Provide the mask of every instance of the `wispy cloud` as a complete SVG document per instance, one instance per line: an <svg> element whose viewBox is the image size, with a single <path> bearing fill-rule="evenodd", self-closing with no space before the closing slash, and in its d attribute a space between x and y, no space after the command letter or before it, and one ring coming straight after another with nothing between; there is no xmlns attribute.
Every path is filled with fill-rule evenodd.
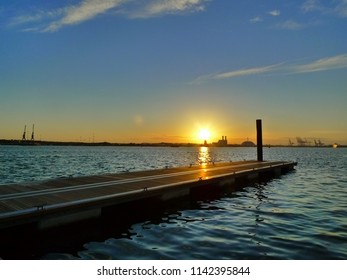
<svg viewBox="0 0 347 280"><path fill-rule="evenodd" d="M78 24L85 21L92 19L101 14L109 10L119 6L126 1L124 0L107 0L103 1L93 0L83 0L79 5L66 7L64 15L60 19L49 24L43 31L50 32L55 31L66 25L71 25Z"/></svg>
<svg viewBox="0 0 347 280"><path fill-rule="evenodd" d="M306 13L309 12L318 11L322 11L322 9L323 9L318 0L306 0L301 6L301 10Z"/></svg>
<svg viewBox="0 0 347 280"><path fill-rule="evenodd" d="M122 6L122 13L131 18L138 17L145 18L169 14L179 14L189 12L203 11L207 2L213 0L151 0L134 2L133 0L80 0L79 4L65 6L54 10L46 11L40 10L33 14L28 14L20 15L12 19L8 25L11 27L18 26L23 26L22 30L28 31L55 32L65 26L76 25L95 18L108 12L115 11L120 11Z"/></svg>
<svg viewBox="0 0 347 280"><path fill-rule="evenodd" d="M191 12L204 11L207 2L211 0L155 0L151 0L147 5L140 7L140 9L134 13L131 14L135 17L143 17L143 18L163 15L168 14L173 14Z"/></svg>
<svg viewBox="0 0 347 280"><path fill-rule="evenodd" d="M53 10L46 11L40 10L32 14L26 14L20 15L14 18L9 22L9 26L24 26L22 31L51 32L56 31L65 26L78 24L96 17L99 15L117 7L130 0L106 0L102 1L96 0L84 0L75 5L70 5Z"/></svg>
<svg viewBox="0 0 347 280"><path fill-rule="evenodd" d="M276 9L274 10L272 10L268 12L262 16L259 15L254 17L250 19L250 23L256 24L257 23L263 22L264 20L265 18L265 20L269 18L269 14L272 17L277 17L281 15L281 14L280 10Z"/></svg>
<svg viewBox="0 0 347 280"><path fill-rule="evenodd" d="M263 21L263 18L259 16L257 16L255 17L250 19L250 22L253 23L258 23Z"/></svg>
<svg viewBox="0 0 347 280"><path fill-rule="evenodd" d="M327 1L313 0L307 0L301 5L301 9L304 13L319 12L323 14L329 15L333 15L341 17L347 17L347 0L338 0L332 1L332 4L329 0L329 6L327 6Z"/></svg>
<svg viewBox="0 0 347 280"><path fill-rule="evenodd" d="M280 74L284 75L309 73L323 71L327 71L331 70L347 68L347 54L339 55L320 59L304 64L297 64L283 63L277 64L261 67L244 69L236 70L215 74L209 74L201 76L195 79L191 84L201 84L208 81L215 80L219 80L230 79L243 76L259 75L266 74Z"/></svg>
<svg viewBox="0 0 347 280"><path fill-rule="evenodd" d="M270 15L276 17L276 16L280 16L281 12L280 14L280 10L273 10L269 12Z"/></svg>
<svg viewBox="0 0 347 280"><path fill-rule="evenodd" d="M26 14L17 16L11 19L9 23L7 24L11 27L13 27L28 24L35 24L49 20L53 20L59 17L64 15L65 13L64 9L55 9L57 10L50 11L46 11L40 10L36 12L33 14Z"/></svg>
<svg viewBox="0 0 347 280"><path fill-rule="evenodd" d="M293 67L295 73L305 73L323 71L332 70L336 69L347 68L347 54L342 54L344 55L339 55L337 56L320 59L308 64L300 65Z"/></svg>
<svg viewBox="0 0 347 280"><path fill-rule="evenodd" d="M347 0L340 0L339 4L335 7L335 12L339 15L343 17L347 17Z"/></svg>
<svg viewBox="0 0 347 280"><path fill-rule="evenodd" d="M221 80L244 76L257 75L268 73L275 72L276 70L281 64L274 64L276 65L272 65L263 67L251 68L236 70L221 73L215 74L209 74L201 76L196 79L191 83L193 84L201 84L210 80Z"/></svg>
<svg viewBox="0 0 347 280"><path fill-rule="evenodd" d="M281 22L277 23L274 27L277 29L290 30L298 30L304 28L304 25L293 20L288 20Z"/></svg>
<svg viewBox="0 0 347 280"><path fill-rule="evenodd" d="M222 79L227 79L242 76L246 76L260 74L271 72L272 72L280 65L276 64L278 65L272 65L263 67L255 68L244 69L227 72L214 75L213 79L219 80Z"/></svg>

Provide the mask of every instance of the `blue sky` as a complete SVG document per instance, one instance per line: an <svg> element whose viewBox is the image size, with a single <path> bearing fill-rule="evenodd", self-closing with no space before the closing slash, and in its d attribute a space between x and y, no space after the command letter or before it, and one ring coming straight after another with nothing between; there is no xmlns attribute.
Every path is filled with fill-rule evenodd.
<svg viewBox="0 0 347 280"><path fill-rule="evenodd" d="M230 142L238 143L248 138L255 140L255 119L263 118L264 138L267 143L288 143L288 139L299 136L310 140L319 139L326 143L347 143L347 0L320 1L316 0L299 1L213 0L128 0L10 1L0 0L0 138L20 139L25 123L29 128L35 123L36 137L45 140L132 142L197 142L197 132L202 126L211 130L211 141L216 141L226 134Z"/></svg>

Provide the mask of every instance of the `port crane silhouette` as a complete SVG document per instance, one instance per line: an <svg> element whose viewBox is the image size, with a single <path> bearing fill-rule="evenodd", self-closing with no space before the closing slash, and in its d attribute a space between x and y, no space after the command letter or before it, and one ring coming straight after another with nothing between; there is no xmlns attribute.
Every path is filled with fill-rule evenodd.
<svg viewBox="0 0 347 280"><path fill-rule="evenodd" d="M319 138L317 142L317 140L314 140L315 146L319 147L324 146L324 142L323 144Z"/></svg>
<svg viewBox="0 0 347 280"><path fill-rule="evenodd" d="M293 146L294 144L291 140L290 138L289 140L289 146Z"/></svg>
<svg viewBox="0 0 347 280"><path fill-rule="evenodd" d="M22 140L26 140L26 126L25 124L24 131L22 136Z"/></svg>
<svg viewBox="0 0 347 280"><path fill-rule="evenodd" d="M297 142L298 146L306 146L306 144L310 144L310 142L305 139L303 139L300 137L296 137Z"/></svg>
<svg viewBox="0 0 347 280"><path fill-rule="evenodd" d="M24 129L22 136L22 141L26 141L27 140L26 137L26 127L27 127L25 124ZM32 127L31 141L35 141L34 127L34 123Z"/></svg>
<svg viewBox="0 0 347 280"><path fill-rule="evenodd" d="M34 141L34 125L33 123L32 130L31 141Z"/></svg>

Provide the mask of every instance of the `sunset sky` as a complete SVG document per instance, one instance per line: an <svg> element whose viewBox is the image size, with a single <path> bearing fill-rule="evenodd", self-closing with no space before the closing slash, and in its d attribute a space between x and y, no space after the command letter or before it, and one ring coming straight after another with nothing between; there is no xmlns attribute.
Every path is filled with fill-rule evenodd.
<svg viewBox="0 0 347 280"><path fill-rule="evenodd" d="M63 141L156 142L197 142L200 128L211 131L211 141L216 141L226 134L230 143L239 143L247 139L255 141L255 119L262 118L264 143L287 144L290 137L294 142L297 136L311 140L318 139L325 143L347 144L347 0L294 0L290 1L260 0L61 0L52 1L34 0L0 1L0 139L20 139L26 124L29 136L34 123L36 139Z"/></svg>

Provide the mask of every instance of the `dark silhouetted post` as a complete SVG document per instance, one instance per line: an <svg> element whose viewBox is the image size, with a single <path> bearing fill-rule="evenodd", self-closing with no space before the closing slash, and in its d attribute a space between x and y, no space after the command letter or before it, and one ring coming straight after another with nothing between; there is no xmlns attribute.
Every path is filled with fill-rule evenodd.
<svg viewBox="0 0 347 280"><path fill-rule="evenodd" d="M259 161L263 161L263 149L262 132L262 121L261 119L257 119L256 121L257 137L257 160Z"/></svg>

